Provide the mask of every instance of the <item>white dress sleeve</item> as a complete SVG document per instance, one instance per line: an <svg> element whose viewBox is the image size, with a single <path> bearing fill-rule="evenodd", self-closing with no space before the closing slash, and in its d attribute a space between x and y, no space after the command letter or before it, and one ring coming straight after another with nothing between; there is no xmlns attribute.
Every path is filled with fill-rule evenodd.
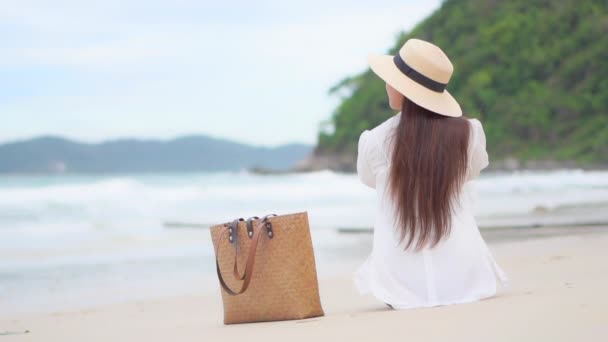
<svg viewBox="0 0 608 342"><path fill-rule="evenodd" d="M468 173L467 180L471 180L478 177L481 171L489 165L488 155L486 149L486 139L482 124L478 119L471 119L471 138L469 154Z"/></svg>
<svg viewBox="0 0 608 342"><path fill-rule="evenodd" d="M368 161L370 152L369 144L370 144L369 138L371 133L369 130L366 130L361 133L358 143L357 166L357 172L358 176L362 183L372 188L375 188L376 179Z"/></svg>
<svg viewBox="0 0 608 342"><path fill-rule="evenodd" d="M375 189L377 175L387 167L388 163L388 158L387 153L384 149L385 145L380 143L384 141L391 124L395 118L391 118L371 130L366 130L361 133L358 144L357 167L357 173L362 183L370 187Z"/></svg>

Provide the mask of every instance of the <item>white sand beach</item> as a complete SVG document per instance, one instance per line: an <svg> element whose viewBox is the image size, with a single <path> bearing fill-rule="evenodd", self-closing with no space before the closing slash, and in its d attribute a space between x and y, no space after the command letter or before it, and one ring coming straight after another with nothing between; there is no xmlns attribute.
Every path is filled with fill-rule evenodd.
<svg viewBox="0 0 608 342"><path fill-rule="evenodd" d="M70 310L39 314L28 314L0 319L0 337L4 341L233 341L370 341L399 339L417 341L608 341L608 295L604 292L608 285L608 227L567 227L518 230L507 231L486 237L494 254L511 279L510 287L501 291L496 297L478 302L444 307L396 311L368 296L359 296L353 287L349 273L354 270L355 264L350 265L343 275L320 278L321 300L327 316L305 320L246 324L226 326L222 324L222 306L219 290L195 295L114 304L82 310Z"/></svg>

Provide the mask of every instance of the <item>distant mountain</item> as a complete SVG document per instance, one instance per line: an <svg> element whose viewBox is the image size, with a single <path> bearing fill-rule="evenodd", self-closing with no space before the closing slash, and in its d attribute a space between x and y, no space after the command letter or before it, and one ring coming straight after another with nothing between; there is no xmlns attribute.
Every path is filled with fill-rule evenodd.
<svg viewBox="0 0 608 342"><path fill-rule="evenodd" d="M23 141L0 144L0 173L62 173L66 172L101 173L136 172L176 172L199 171L236 171L244 169L285 170L292 168L297 162L305 158L312 150L312 146L301 144L291 144L273 148L257 147L220 139L197 135L181 137L170 141L152 140L122 139L93 144L81 143L54 136L45 136Z"/></svg>

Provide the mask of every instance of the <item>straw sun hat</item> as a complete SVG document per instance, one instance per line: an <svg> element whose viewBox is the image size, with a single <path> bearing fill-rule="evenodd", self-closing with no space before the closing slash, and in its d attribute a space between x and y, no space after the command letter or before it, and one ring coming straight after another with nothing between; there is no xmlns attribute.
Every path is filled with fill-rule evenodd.
<svg viewBox="0 0 608 342"><path fill-rule="evenodd" d="M453 66L446 54L437 45L418 39L408 39L400 49L397 55L393 56L389 55L369 54L368 62L373 72L396 90L418 105L438 114L453 117L458 117L462 115L462 111L458 103L449 92L445 89L453 73Z"/></svg>

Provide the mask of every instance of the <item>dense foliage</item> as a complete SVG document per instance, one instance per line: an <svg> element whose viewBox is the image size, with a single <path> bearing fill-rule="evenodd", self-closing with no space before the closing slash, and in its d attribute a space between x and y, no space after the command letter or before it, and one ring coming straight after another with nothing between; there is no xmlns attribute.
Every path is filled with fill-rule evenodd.
<svg viewBox="0 0 608 342"><path fill-rule="evenodd" d="M608 2L604 0L581 1L577 0L544 1L536 0L446 0L438 10L408 33L400 34L395 45L388 53L394 55L407 39L414 37L430 41L441 47L451 59L456 70L447 88L460 103L465 115L482 119L488 140L488 149L493 158L514 157L521 160L567 160L582 163L607 163L608 157ZM395 113L389 109L383 81L369 70L361 74L347 78L332 88L329 93L343 96L341 104L337 107L328 123L333 129L319 132L319 142L316 151L320 153L355 153L359 134L365 129L373 127Z"/></svg>

